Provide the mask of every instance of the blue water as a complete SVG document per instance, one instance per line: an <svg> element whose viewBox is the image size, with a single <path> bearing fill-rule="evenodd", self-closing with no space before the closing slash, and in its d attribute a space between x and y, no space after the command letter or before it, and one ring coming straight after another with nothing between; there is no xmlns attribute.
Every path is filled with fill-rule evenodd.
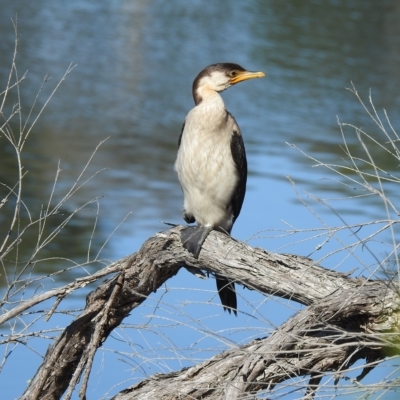
<svg viewBox="0 0 400 400"><path fill-rule="evenodd" d="M339 249L354 239L349 230L327 239L310 231L289 235L284 232L355 224L387 218L382 200L367 193L362 187L318 164L288 144L292 144L317 160L342 166L349 164L337 119L363 129L384 144L387 140L349 90L352 81L367 105L369 92L382 119L385 108L395 129L399 129L400 57L399 4L395 1L263 1L243 2L115 1L17 2L0 1L0 80L2 92L11 66L15 36L11 20L18 14L18 43L17 65L20 76L29 70L20 87L23 115L25 119L47 72L51 77L38 98L34 117L70 64L77 65L61 85L32 130L23 154L23 164L28 173L23 183L24 198L33 216L38 216L42 205L46 205L53 187L58 161L62 170L52 204L61 199L73 185L97 145L105 138L82 180L105 168L61 207L65 215L94 198L100 199L82 210L35 259L65 257L80 262L87 260L88 246L98 214L96 229L89 254L91 260L101 249L100 258L112 261L138 250L147 238L166 227L161 221L181 223L182 194L173 169L182 122L193 104L190 85L201 68L216 62L237 62L247 69L264 71L268 77L241 84L222 94L229 110L235 116L242 130L248 155L249 175L245 204L231 234L253 246L310 256L330 268L354 272L355 276L377 277L377 263L390 252L390 234L383 234L379 240L357 250L355 257ZM239 318L223 315L212 280L200 281L183 270L124 321L133 326L117 331L98 354L88 396L100 399L113 384L187 366L236 343L245 343L254 338L264 336L287 319L300 306L239 288ZM40 363L40 357L26 347L18 346L8 358L0 376L4 398L18 397ZM0 182L15 183L15 155L1 136ZM399 160L369 141L369 150L380 167L397 177ZM87 273L81 267L30 287L25 295L69 282ZM66 261L41 261L26 273L39 277L72 264ZM37 229L30 229L20 247L20 258L29 259L37 242ZM344 127L348 147L356 156L368 159L353 129ZM87 287L61 303L62 310L83 308ZM65 325L69 317L60 315L45 323L40 320L29 330L40 330ZM0 215L2 238L7 231L13 203L9 202ZM28 343L42 355L48 346L47 339L37 339ZM396 181L385 184L385 194L396 204ZM362 239L378 229L372 226L359 231ZM9 96L8 110L18 100L15 91ZM49 221L49 232L61 222L61 218ZM0 284L4 293L7 283L2 271ZM126 386L126 382L111 390L112 395ZM305 207L299 196L307 201L314 213ZM9 125L18 133L18 120ZM364 161L360 169L373 171ZM340 168L352 180L356 175ZM8 278L13 277L13 267L8 267ZM327 198L330 207L318 200ZM52 307L51 301L38 309ZM20 218L26 224L27 212ZM87 268L94 270L100 268L98 264Z"/></svg>

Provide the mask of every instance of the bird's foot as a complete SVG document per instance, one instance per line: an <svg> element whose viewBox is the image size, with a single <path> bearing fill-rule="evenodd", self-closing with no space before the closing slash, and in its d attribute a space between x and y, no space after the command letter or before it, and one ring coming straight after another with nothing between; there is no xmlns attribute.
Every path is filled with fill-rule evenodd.
<svg viewBox="0 0 400 400"><path fill-rule="evenodd" d="M187 249L191 253L192 253L195 258L198 258L203 244L208 235L212 231L212 227L194 226L190 226L192 227L187 227L181 231L181 240L183 247Z"/></svg>

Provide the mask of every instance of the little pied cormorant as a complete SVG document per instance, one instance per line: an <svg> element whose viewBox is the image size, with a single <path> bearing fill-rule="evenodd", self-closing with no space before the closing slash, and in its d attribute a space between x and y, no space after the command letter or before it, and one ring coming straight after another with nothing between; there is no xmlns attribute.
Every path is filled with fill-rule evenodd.
<svg viewBox="0 0 400 400"><path fill-rule="evenodd" d="M264 72L250 72L235 63L221 63L211 65L202 70L194 80L192 90L195 106L188 114L184 122L178 144L179 148L175 166L184 195L183 219L188 223L197 222L198 226L185 228L181 235L183 246L197 257L206 238L213 229L230 234L232 227L240 212L245 195L247 175L247 165L245 149L240 130L233 116L226 110L224 102L218 93L241 81L265 76ZM217 286L223 309L237 313L237 300L233 282L222 276L217 276Z"/></svg>

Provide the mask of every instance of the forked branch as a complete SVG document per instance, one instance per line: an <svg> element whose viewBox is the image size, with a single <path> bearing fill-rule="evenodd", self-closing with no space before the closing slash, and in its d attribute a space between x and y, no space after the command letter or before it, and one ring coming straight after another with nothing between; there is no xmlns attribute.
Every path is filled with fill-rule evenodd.
<svg viewBox="0 0 400 400"><path fill-rule="evenodd" d="M396 289L384 281L370 281L351 278L343 274L327 270L314 264L311 259L296 256L270 253L258 248L252 248L221 233L212 232L205 243L197 261L181 246L179 226L149 238L138 252L119 263L119 273L112 279L103 283L88 296L85 310L56 340L49 349L42 364L24 395L23 399L59 399L67 389L67 400L83 372L86 383L95 351L130 312L184 266L224 275L252 289L290 299L309 306L290 319L269 337L255 341L239 349L230 350L194 367L166 375L158 375L120 393L116 398L120 399L148 397L150 392L154 398L236 398L268 388L293 377L312 375L311 384L328 371L342 371L359 359L376 360L384 358L384 347L394 346L396 335L387 334L398 327L398 311L400 304ZM84 398L84 390L79 394Z"/></svg>

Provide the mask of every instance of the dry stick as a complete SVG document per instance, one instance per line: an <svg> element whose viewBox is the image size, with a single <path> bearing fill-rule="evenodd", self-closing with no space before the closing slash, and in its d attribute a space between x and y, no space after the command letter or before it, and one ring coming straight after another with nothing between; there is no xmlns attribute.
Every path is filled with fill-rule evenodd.
<svg viewBox="0 0 400 400"><path fill-rule="evenodd" d="M108 321L110 312L116 301L117 296L119 295L122 287L125 276L124 272L121 272L115 285L112 293L109 299L106 304L102 314L100 314L101 318L100 322L95 324L95 331L92 337L92 339L89 345L89 351L86 358L87 358L86 367L81 389L79 393L81 399L85 399L89 376L91 371L94 357L96 352L98 348L105 339L105 327Z"/></svg>
<svg viewBox="0 0 400 400"><path fill-rule="evenodd" d="M11 67L5 91L0 94L4 94L3 100L1 105L0 108L0 112L3 110L7 95L9 91L12 86L10 86L14 68L16 63L17 50L18 46L18 42L17 27L16 22L13 21L14 28L15 34L15 39L14 50L13 54L12 67Z"/></svg>
<svg viewBox="0 0 400 400"><path fill-rule="evenodd" d="M72 292L108 275L114 273L119 272L127 258L124 258L89 276L76 279L75 281L57 289L53 289L33 297L14 308L8 311L4 314L0 316L0 325L11 319L16 317L30 308L53 297L63 297Z"/></svg>

